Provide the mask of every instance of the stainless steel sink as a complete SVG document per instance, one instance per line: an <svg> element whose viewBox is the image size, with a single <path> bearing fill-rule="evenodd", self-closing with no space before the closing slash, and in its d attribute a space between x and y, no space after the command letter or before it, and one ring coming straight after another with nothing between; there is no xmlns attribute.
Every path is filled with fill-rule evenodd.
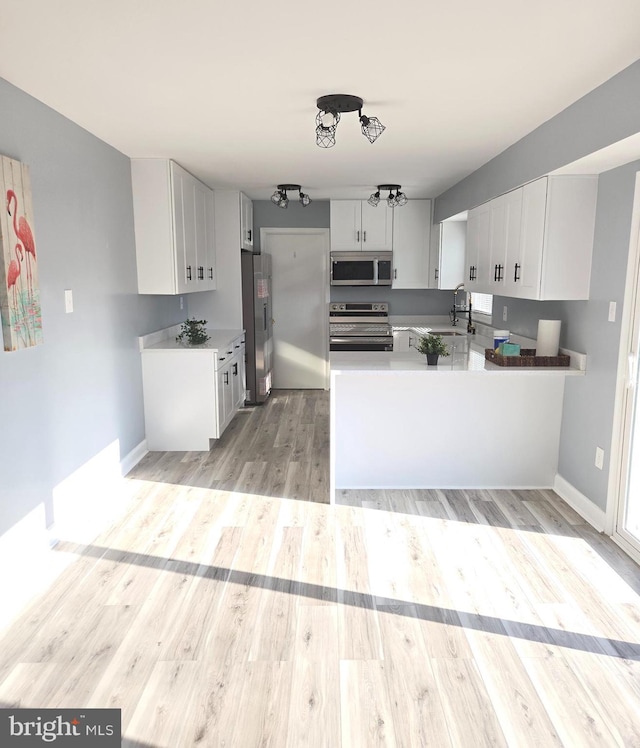
<svg viewBox="0 0 640 748"><path fill-rule="evenodd" d="M454 336L459 336L466 337L466 333L455 331L446 330L444 331L435 330L431 330L431 335Z"/></svg>

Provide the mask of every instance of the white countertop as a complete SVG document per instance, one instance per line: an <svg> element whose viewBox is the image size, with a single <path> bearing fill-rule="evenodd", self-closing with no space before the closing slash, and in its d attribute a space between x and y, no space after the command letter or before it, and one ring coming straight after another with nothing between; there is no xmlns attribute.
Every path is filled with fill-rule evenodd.
<svg viewBox="0 0 640 748"><path fill-rule="evenodd" d="M334 351L330 352L330 366L332 374L352 373L356 371L381 373L388 372L423 372L430 374L449 372L482 372L507 375L522 374L549 375L561 373L565 375L584 375L585 355L567 351L571 357L571 367L513 367L499 366L485 359L485 348L493 348L493 336L479 335L466 335L466 325L462 320L456 328L438 319L431 320L424 318L413 323L409 320L392 321L394 333L394 352ZM435 332L439 330L455 331L463 335L443 336L451 351L448 357L440 356L436 366L427 366L426 357L408 343L410 337L426 333L429 329ZM511 340L527 347L535 347L535 342L513 334Z"/></svg>
<svg viewBox="0 0 640 748"><path fill-rule="evenodd" d="M181 325L177 325L138 338L140 350L151 351L206 351L217 352L224 349L234 340L245 333L243 329L215 329L207 328L207 332L211 339L205 343L197 346L188 346L177 341L176 337L180 331Z"/></svg>

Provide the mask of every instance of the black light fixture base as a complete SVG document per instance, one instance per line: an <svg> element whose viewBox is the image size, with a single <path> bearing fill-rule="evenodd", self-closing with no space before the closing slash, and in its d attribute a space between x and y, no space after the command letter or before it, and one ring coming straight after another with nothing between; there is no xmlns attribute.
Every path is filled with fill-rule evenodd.
<svg viewBox="0 0 640 748"><path fill-rule="evenodd" d="M381 185L377 185L377 187L378 191L382 190L383 191L388 190L390 191L395 190L399 190L401 186L402 185L396 184L379 184Z"/></svg>
<svg viewBox="0 0 640 748"><path fill-rule="evenodd" d="M296 191L300 191L301 187L301 185L297 184L278 184L276 189L283 191L290 191L292 190Z"/></svg>
<svg viewBox="0 0 640 748"><path fill-rule="evenodd" d="M358 111L362 109L363 103L363 99L354 95L342 94L329 94L321 97L317 99L317 105L318 109L324 112L340 113Z"/></svg>

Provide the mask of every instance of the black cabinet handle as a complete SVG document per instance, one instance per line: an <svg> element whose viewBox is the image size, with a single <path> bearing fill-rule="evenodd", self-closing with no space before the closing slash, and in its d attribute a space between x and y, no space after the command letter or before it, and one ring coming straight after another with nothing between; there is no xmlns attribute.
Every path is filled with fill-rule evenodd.
<svg viewBox="0 0 640 748"><path fill-rule="evenodd" d="M211 280L213 279L213 267L210 267L208 271L210 281Z"/></svg>
<svg viewBox="0 0 640 748"><path fill-rule="evenodd" d="M367 230L363 231L363 242L366 242L366 231Z"/></svg>
<svg viewBox="0 0 640 748"><path fill-rule="evenodd" d="M187 280L190 281L192 280L192 274L191 265L190 265L186 267L187 275Z"/></svg>
<svg viewBox="0 0 640 748"><path fill-rule="evenodd" d="M360 232L361 231L357 230L357 240L356 240L359 244L360 240Z"/></svg>
<svg viewBox="0 0 640 748"><path fill-rule="evenodd" d="M229 376L228 372L224 372L224 382L227 386L229 383Z"/></svg>
<svg viewBox="0 0 640 748"><path fill-rule="evenodd" d="M252 231L250 228L248 231L248 241L251 242L252 240Z"/></svg>
<svg viewBox="0 0 640 748"><path fill-rule="evenodd" d="M394 279L397 279L397 270L398 269L394 268Z"/></svg>
<svg viewBox="0 0 640 748"><path fill-rule="evenodd" d="M494 265L494 282L496 282L498 278L497 279L498 271L498 264Z"/></svg>
<svg viewBox="0 0 640 748"><path fill-rule="evenodd" d="M199 266L198 269L198 279L200 280L204 280L204 268L203 266Z"/></svg>
<svg viewBox="0 0 640 748"><path fill-rule="evenodd" d="M517 263L515 263L514 272L514 282L520 280L520 272L521 265Z"/></svg>
<svg viewBox="0 0 640 748"><path fill-rule="evenodd" d="M435 277L436 282L438 280L439 270L437 267L434 271Z"/></svg>
<svg viewBox="0 0 640 748"><path fill-rule="evenodd" d="M238 374L238 363L234 363L233 367L234 371L234 376L237 376Z"/></svg>

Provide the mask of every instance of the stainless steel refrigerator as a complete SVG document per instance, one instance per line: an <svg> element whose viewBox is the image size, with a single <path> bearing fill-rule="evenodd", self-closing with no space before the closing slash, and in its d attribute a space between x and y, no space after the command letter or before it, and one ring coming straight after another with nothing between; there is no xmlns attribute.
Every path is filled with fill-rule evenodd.
<svg viewBox="0 0 640 748"><path fill-rule="evenodd" d="M271 256L267 254L257 254L241 251L243 312L243 326L246 332L246 381L247 397L245 401L249 404L262 403L267 399L271 391L273 348L271 290Z"/></svg>

